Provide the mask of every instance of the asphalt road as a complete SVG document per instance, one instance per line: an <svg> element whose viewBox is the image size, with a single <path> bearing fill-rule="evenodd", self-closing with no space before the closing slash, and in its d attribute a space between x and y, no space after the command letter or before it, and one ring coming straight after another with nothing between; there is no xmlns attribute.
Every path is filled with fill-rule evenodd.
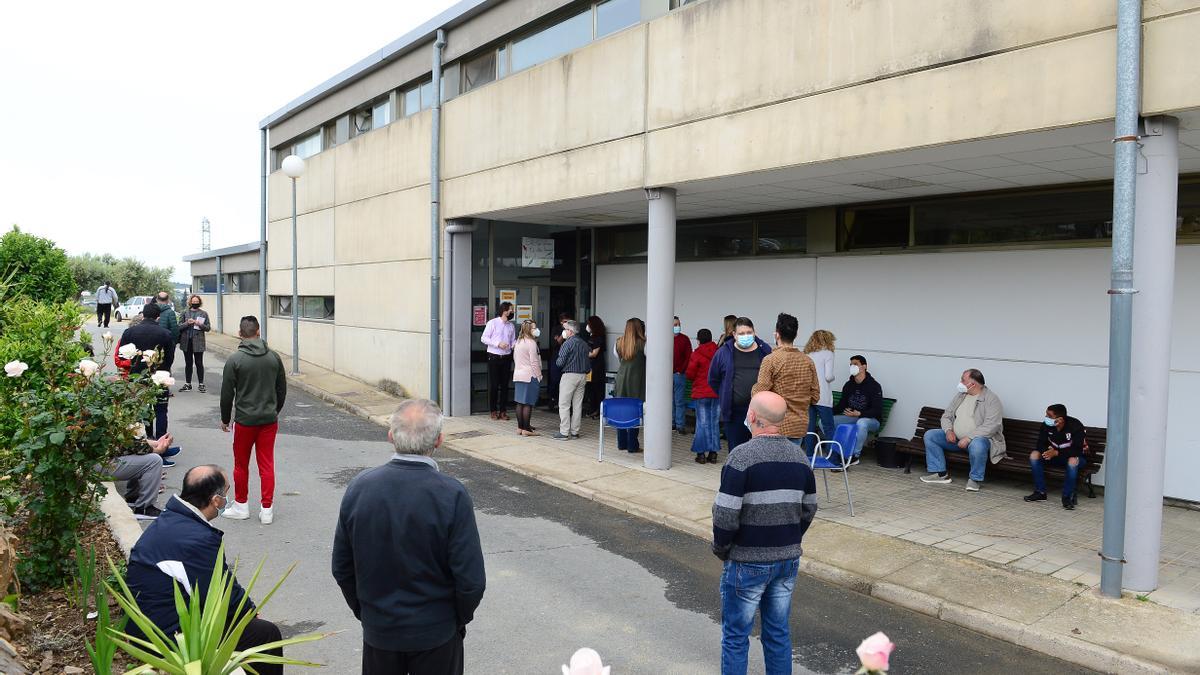
<svg viewBox="0 0 1200 675"><path fill-rule="evenodd" d="M615 673L719 673L721 639L718 586L721 566L703 541L622 513L483 462L441 450L435 456L443 470L464 482L474 498L488 572L488 590L466 637L467 673L556 673L579 646L596 648ZM392 453L382 428L294 390L283 412L276 449L277 482L274 525L262 526L257 519L257 472L251 469L251 521L216 521L226 534L227 549L241 560L240 579L246 584L254 565L266 558L264 578L252 594L258 600L292 563L296 569L262 614L291 635L315 631L344 631L323 641L291 649L288 654L328 664L327 673L356 673L361 656L361 632L330 575L330 553L337 510L344 487L359 471L386 462ZM852 673L858 665L854 650L862 639L880 629L898 645L892 660L892 673L1081 673L1090 671L805 576L800 578L793 601L792 630L796 673ZM221 360L208 354L207 393L183 392L171 399L170 429L184 449L168 474L167 492L177 492L186 467L211 462L231 469L231 436L218 430L218 400ZM761 647L753 639L750 672L762 672ZM182 355L178 356L173 373L182 385Z"/></svg>

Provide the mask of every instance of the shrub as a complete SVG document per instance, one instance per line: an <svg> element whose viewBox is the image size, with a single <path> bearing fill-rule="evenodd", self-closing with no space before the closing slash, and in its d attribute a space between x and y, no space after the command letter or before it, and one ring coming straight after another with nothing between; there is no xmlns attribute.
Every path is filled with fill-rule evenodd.
<svg viewBox="0 0 1200 675"><path fill-rule="evenodd" d="M15 293L26 297L55 302L76 298L78 292L65 251L55 246L53 241L23 232L15 226L0 239L0 276L10 277Z"/></svg>

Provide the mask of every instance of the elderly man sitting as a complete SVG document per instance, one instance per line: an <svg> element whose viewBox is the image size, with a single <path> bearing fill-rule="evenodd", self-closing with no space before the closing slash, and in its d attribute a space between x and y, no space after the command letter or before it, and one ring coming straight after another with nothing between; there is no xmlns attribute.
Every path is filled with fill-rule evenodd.
<svg viewBox="0 0 1200 675"><path fill-rule="evenodd" d="M172 436L167 434L156 440L140 438L138 444L130 453L113 459L104 469L116 481L125 481L127 485L126 499L138 520L155 520L162 512L154 505L162 485L162 470L164 466L164 456L168 456L171 451Z"/></svg>
<svg viewBox="0 0 1200 675"><path fill-rule="evenodd" d="M217 559L224 532L212 526L211 522L228 502L229 481L223 469L215 465L203 465L192 468L184 476L182 493L171 497L160 517L148 527L132 549L126 579L137 600L139 608L168 637L179 631L179 619L174 600L174 585L178 583L186 598L192 592L206 593ZM275 624L256 617L249 623L235 647L242 650L280 640L281 633ZM227 626L239 619L235 614L246 592L234 579ZM261 675L282 675L282 665L255 664L254 668ZM247 599L245 612L256 612L255 604ZM142 637L132 624L130 630L134 637ZM222 569L229 569L228 560L220 560ZM282 649L275 649L265 653L282 655Z"/></svg>

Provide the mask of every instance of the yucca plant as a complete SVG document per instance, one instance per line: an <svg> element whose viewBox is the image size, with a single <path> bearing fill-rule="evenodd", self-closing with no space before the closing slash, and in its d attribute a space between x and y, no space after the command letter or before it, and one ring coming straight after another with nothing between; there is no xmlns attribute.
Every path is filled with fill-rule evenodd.
<svg viewBox="0 0 1200 675"><path fill-rule="evenodd" d="M138 627L147 639L137 638L114 628L109 630L118 648L144 664L128 671L125 675L160 673L171 675L230 675L241 672L256 673L251 664L273 664L318 667L322 665L264 653L270 650L323 639L332 633L304 635L238 651L235 646L255 614L245 611L246 603L261 573L264 561L259 563L233 616L238 617L232 625L228 624L236 566L231 572L224 569L224 544L220 548L203 603L197 588L186 601L177 582L174 586L175 602L180 624L179 631L170 638L138 608L135 597L113 563L109 561L119 588L109 590L130 621ZM294 568L293 564L262 600L259 607L265 606Z"/></svg>

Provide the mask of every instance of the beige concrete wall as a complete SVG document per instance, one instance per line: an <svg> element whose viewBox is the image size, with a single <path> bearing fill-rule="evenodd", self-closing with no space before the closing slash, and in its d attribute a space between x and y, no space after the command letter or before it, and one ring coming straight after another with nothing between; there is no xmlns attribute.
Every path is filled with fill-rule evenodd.
<svg viewBox="0 0 1200 675"><path fill-rule="evenodd" d="M380 129L374 130L334 148L335 165L353 167L350 171L336 171L334 193L338 205L396 190L428 183L430 174L429 151L431 139L431 112L425 111L410 117L400 119Z"/></svg>
<svg viewBox="0 0 1200 675"><path fill-rule="evenodd" d="M232 273L241 272L258 271L259 267L258 252L253 252L243 253L222 257L221 261L223 273Z"/></svg>
<svg viewBox="0 0 1200 675"><path fill-rule="evenodd" d="M1146 74L1143 90L1142 109L1147 114L1174 112L1196 107L1200 92L1200 70L1194 45L1200 32L1200 12L1193 12L1146 23L1144 32L1143 69ZM1200 5L1200 0L1190 1L1179 0L1171 5Z"/></svg>
<svg viewBox="0 0 1200 675"><path fill-rule="evenodd" d="M336 330L338 372L375 384L383 377L399 383L407 389L410 395L424 397L429 395L429 334L358 328L338 325Z"/></svg>
<svg viewBox="0 0 1200 675"><path fill-rule="evenodd" d="M334 202L335 174L335 162L336 152L326 151L310 157L306 161L305 173L297 180L297 212L301 214L333 206ZM268 220L272 221L292 217L291 189L291 179L281 171L276 171L270 174L268 184Z"/></svg>
<svg viewBox="0 0 1200 675"><path fill-rule="evenodd" d="M300 353L303 360L331 370L336 370L334 355L334 335L335 327L333 323L301 320L299 326ZM291 319L269 318L268 330L270 347L284 355L291 356L292 333ZM290 362L286 365L290 368Z"/></svg>
<svg viewBox="0 0 1200 675"><path fill-rule="evenodd" d="M430 285L430 268L428 260L346 265L337 267L336 280L337 288L345 290L337 296L336 319L337 325L428 333L430 312L428 291L418 293L415 289L428 289Z"/></svg>
<svg viewBox="0 0 1200 675"><path fill-rule="evenodd" d="M429 239L428 234L430 207L430 191L427 185L356 201L336 207L335 222L339 224L335 229L335 261L340 264L423 259L429 258Z"/></svg>
<svg viewBox="0 0 1200 675"><path fill-rule="evenodd" d="M260 322L264 319L260 315L259 298L258 294L225 294L223 298L224 333L235 336L238 334L238 325L242 316L252 315L258 317ZM204 306L214 324L213 329L217 329L216 303L215 297L211 302L206 299Z"/></svg>

